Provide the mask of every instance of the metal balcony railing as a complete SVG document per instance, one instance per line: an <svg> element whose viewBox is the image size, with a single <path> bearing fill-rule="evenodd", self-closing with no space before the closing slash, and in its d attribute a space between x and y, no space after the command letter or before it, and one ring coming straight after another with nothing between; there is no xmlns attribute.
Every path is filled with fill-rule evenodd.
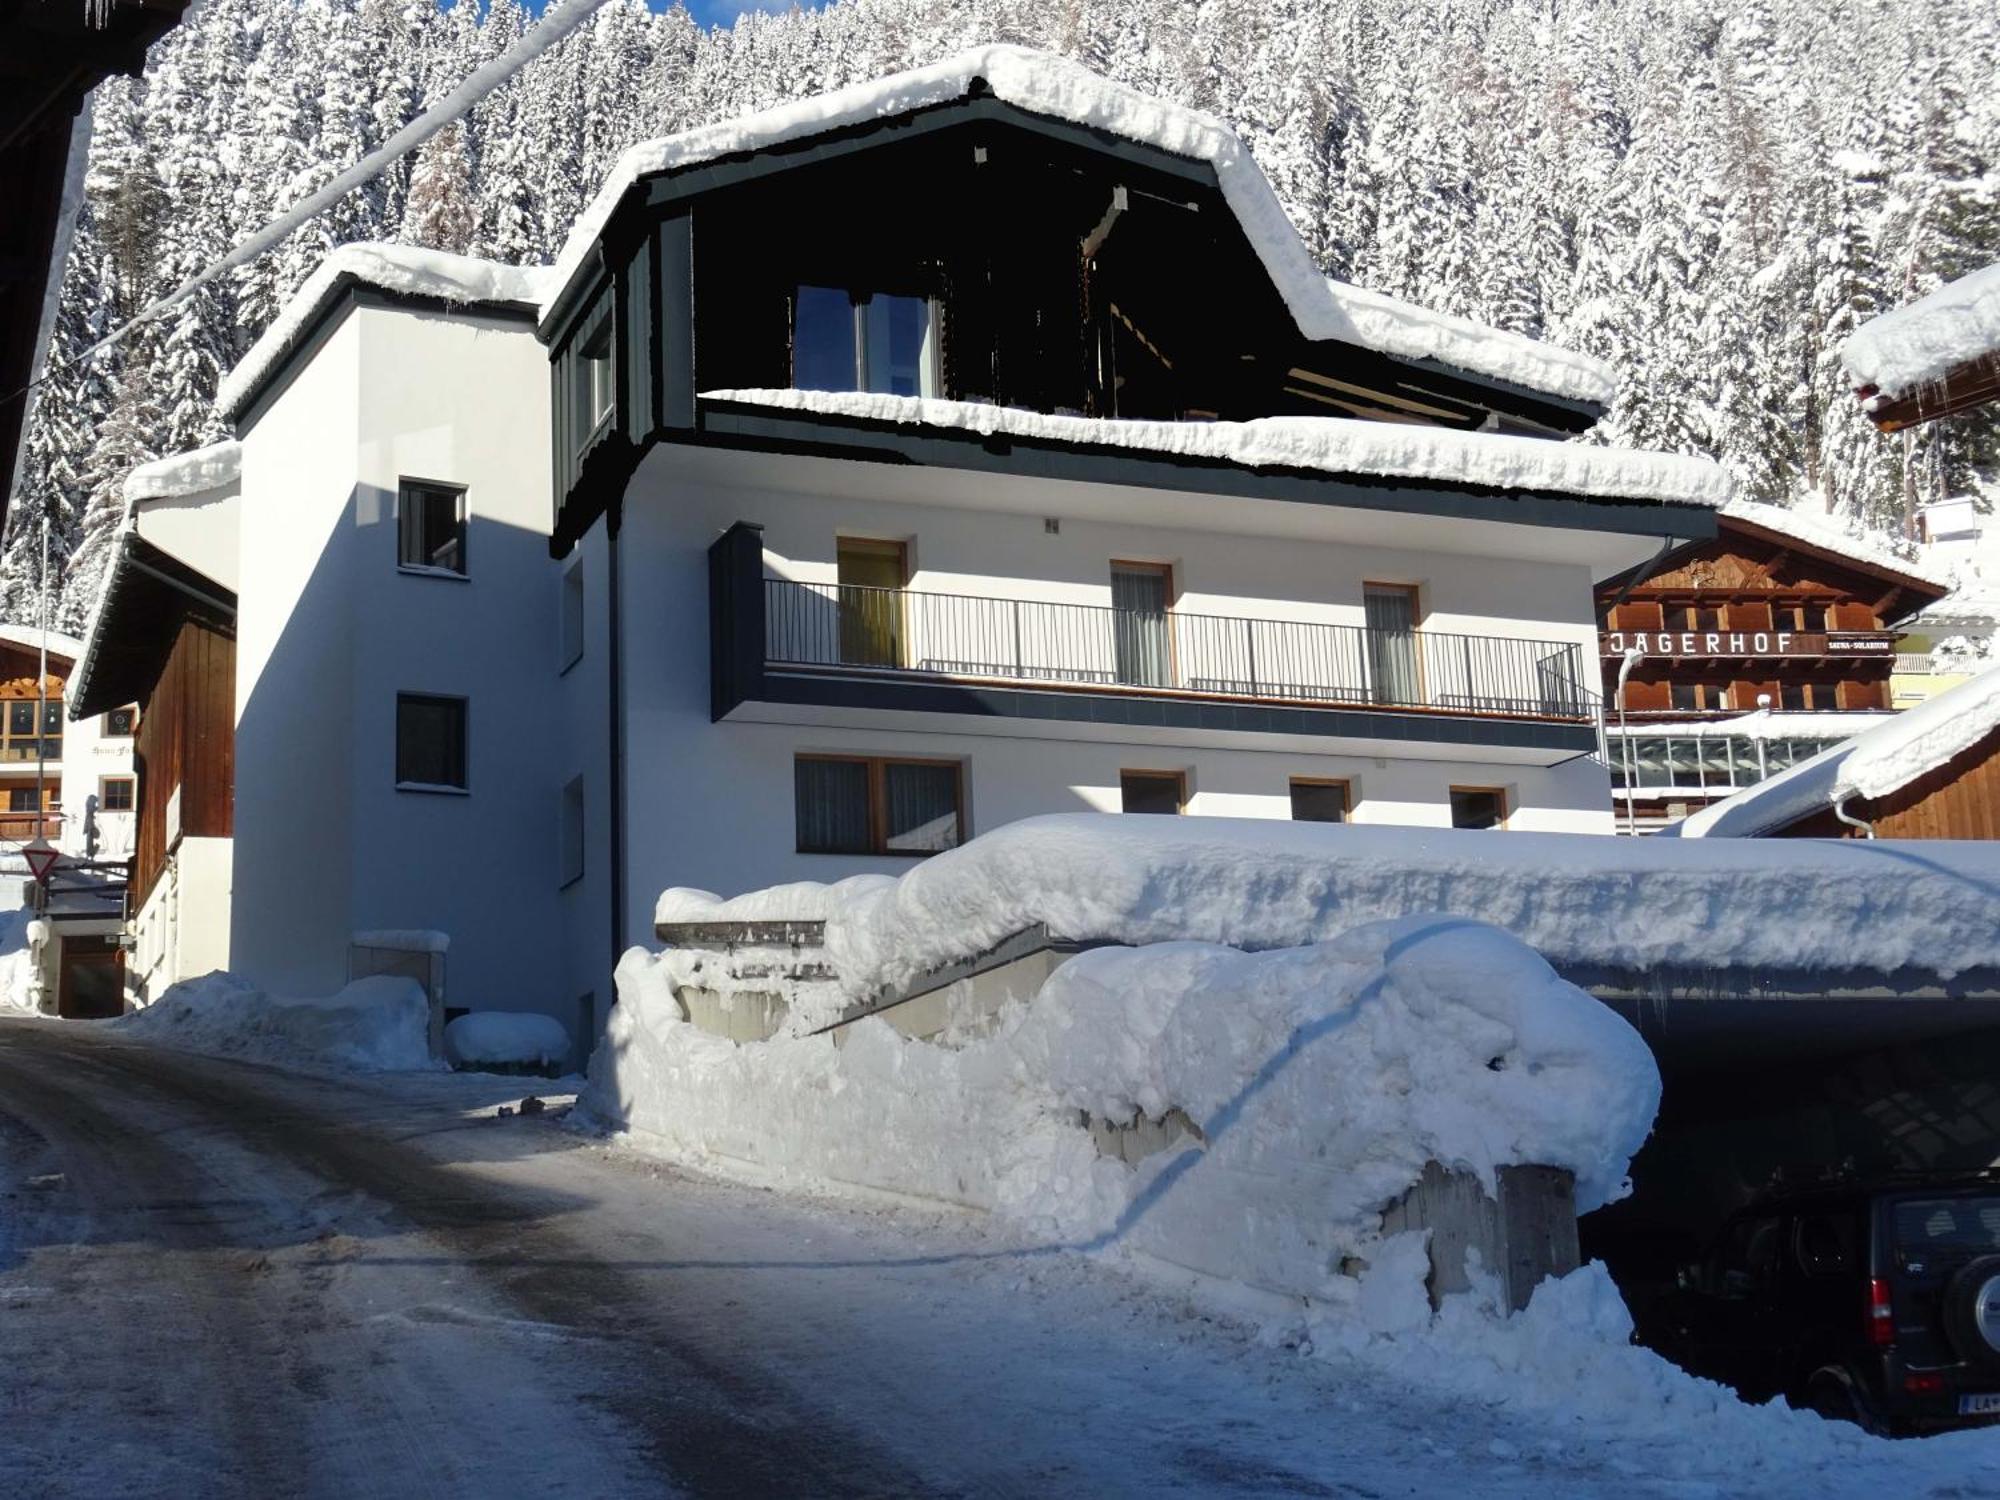
<svg viewBox="0 0 2000 1500"><path fill-rule="evenodd" d="M1133 689L1235 699L1595 720L1597 699L1586 674L1595 656L1577 643L1477 636L1421 630L1398 632L1313 622L1125 610L1112 607L765 579L765 661L772 666L909 673L1080 688Z"/></svg>

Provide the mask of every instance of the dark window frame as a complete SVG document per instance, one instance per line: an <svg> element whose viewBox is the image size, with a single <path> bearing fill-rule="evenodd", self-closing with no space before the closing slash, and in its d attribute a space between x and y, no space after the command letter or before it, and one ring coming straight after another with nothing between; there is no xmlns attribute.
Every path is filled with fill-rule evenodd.
<svg viewBox="0 0 2000 1500"><path fill-rule="evenodd" d="M100 735L105 738L135 738L140 718L140 710L136 704L129 704L109 711L103 714ZM115 727L114 721L125 714L130 716L129 725L122 730Z"/></svg>
<svg viewBox="0 0 2000 1500"><path fill-rule="evenodd" d="M1121 768L1119 772L1120 810L1122 815L1145 816L1162 816L1168 814L1132 812L1124 806L1127 783L1145 781L1165 783L1171 782L1175 789L1175 806L1172 816L1185 816L1190 798L1188 774L1185 770L1166 770L1151 768Z"/></svg>
<svg viewBox="0 0 2000 1500"><path fill-rule="evenodd" d="M108 775L99 777L98 800L99 810L105 812L131 812L136 810L136 775ZM108 791L115 786L126 789L126 800L121 804L113 804Z"/></svg>
<svg viewBox="0 0 2000 1500"><path fill-rule="evenodd" d="M584 774L578 773L563 784L559 793L558 890L568 889L582 880L588 868L588 852L587 789Z"/></svg>
<svg viewBox="0 0 2000 1500"><path fill-rule="evenodd" d="M964 846L970 834L966 802L966 768L964 760L936 757L880 756L825 752L798 752L794 754L795 853L811 855L831 855L923 859L945 851L894 848L888 845L886 773L889 766L904 765L951 769L954 773L953 788L956 821L953 848ZM797 767L805 762L859 764L867 768L867 807L868 847L829 848L807 847L801 835L797 785Z"/></svg>
<svg viewBox="0 0 2000 1500"><path fill-rule="evenodd" d="M1474 831L1506 831L1513 809L1506 787L1490 785L1451 784L1448 788L1448 795L1454 801L1461 796L1488 796L1493 797L1497 811L1496 821L1488 827ZM1457 821L1457 808L1452 805L1453 828L1473 828L1468 824L1462 824Z"/></svg>
<svg viewBox="0 0 2000 1500"><path fill-rule="evenodd" d="M866 381L870 362L869 320L865 309L878 297L923 304L927 323L930 354L928 363L919 363L916 390L907 394L918 399L935 399L945 396L944 301L934 290L900 289L888 284L857 288L837 279L801 280L794 284L790 292L789 365L788 378L793 389L824 389L859 393L904 394L877 390ZM846 296L850 312L854 384L847 386L799 386L800 321L807 291ZM923 390L927 378L932 390Z"/></svg>
<svg viewBox="0 0 2000 1500"><path fill-rule="evenodd" d="M413 576L465 580L469 578L469 507L467 486L413 476L398 476L396 528L398 572ZM457 565L428 561L426 555L435 556L438 549L422 533L428 513L412 505L419 492L435 497L450 496L454 503Z"/></svg>
<svg viewBox="0 0 2000 1500"><path fill-rule="evenodd" d="M564 675L585 656L588 631L586 581L583 569L583 558L579 555L561 571L558 586L558 676Z"/></svg>
<svg viewBox="0 0 2000 1500"><path fill-rule="evenodd" d="M469 699L462 695L398 691L395 698L394 755L395 789L401 793L469 796L470 746L470 724ZM458 714L457 779L434 780L405 776L403 714L406 707L433 707L451 705Z"/></svg>

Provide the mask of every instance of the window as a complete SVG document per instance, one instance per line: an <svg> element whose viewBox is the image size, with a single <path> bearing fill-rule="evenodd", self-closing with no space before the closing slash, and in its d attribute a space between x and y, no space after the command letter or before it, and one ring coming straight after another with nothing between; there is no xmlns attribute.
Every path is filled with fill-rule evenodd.
<svg viewBox="0 0 2000 1500"><path fill-rule="evenodd" d="M927 297L856 292L823 286L800 286L795 299L793 335L793 386L804 390L863 391L906 396L940 395L937 303Z"/></svg>
<svg viewBox="0 0 2000 1500"><path fill-rule="evenodd" d="M837 540L838 607L841 661L846 664L885 667L903 667L904 601L901 594L908 577L907 548L905 542L842 537Z"/></svg>
<svg viewBox="0 0 2000 1500"><path fill-rule="evenodd" d="M1185 774L1178 771L1120 771L1121 810L1126 813L1178 815L1184 811L1187 799Z"/></svg>
<svg viewBox="0 0 2000 1500"><path fill-rule="evenodd" d="M1507 800L1504 790L1495 788L1454 787L1450 788L1450 803L1453 828L1486 830L1503 828L1507 815Z"/></svg>
<svg viewBox="0 0 2000 1500"><path fill-rule="evenodd" d="M1815 707L1813 685L1798 683L1783 683L1780 689L1781 707L1787 710L1807 710Z"/></svg>
<svg viewBox="0 0 2000 1500"><path fill-rule="evenodd" d="M1670 685L1670 696L1673 709L1680 711L1693 711L1699 709L1701 705L1698 685L1690 683L1676 682Z"/></svg>
<svg viewBox="0 0 2000 1500"><path fill-rule="evenodd" d="M1299 821L1346 822L1350 808L1350 789L1347 781L1294 778L1290 781L1291 819Z"/></svg>
<svg viewBox="0 0 2000 1500"><path fill-rule="evenodd" d="M400 789L430 791L462 791L467 789L467 704L464 698L398 693L396 729L396 782Z"/></svg>
<svg viewBox="0 0 2000 1500"><path fill-rule="evenodd" d="M464 576L466 572L466 525L465 492L463 488L405 478L399 485L398 506L399 566L407 569Z"/></svg>
<svg viewBox="0 0 2000 1500"><path fill-rule="evenodd" d="M1798 609L1797 616L1799 629L1804 632L1817 633L1826 631L1828 624L1828 611L1824 604L1807 604Z"/></svg>
<svg viewBox="0 0 2000 1500"><path fill-rule="evenodd" d="M1116 681L1125 685L1166 686L1173 682L1169 607L1172 589L1172 569L1165 564L1113 562L1110 569Z"/></svg>
<svg viewBox="0 0 2000 1500"><path fill-rule="evenodd" d="M106 812L131 812L135 805L136 781L131 777L106 777L99 780L99 810Z"/></svg>
<svg viewBox="0 0 2000 1500"><path fill-rule="evenodd" d="M585 603L582 559L578 557L564 570L561 577L559 637L559 672L565 672L581 658L584 652L585 632Z"/></svg>
<svg viewBox="0 0 2000 1500"><path fill-rule="evenodd" d="M101 734L105 737L131 737L136 731L139 712L135 705L128 706L110 711L104 715Z"/></svg>
<svg viewBox="0 0 2000 1500"><path fill-rule="evenodd" d="M795 816L797 852L923 856L955 847L965 838L961 766L959 762L802 755L795 760Z"/></svg>
<svg viewBox="0 0 2000 1500"><path fill-rule="evenodd" d="M1411 585L1368 583L1364 584L1364 616L1374 702L1419 706L1422 701L1416 634L1419 612L1418 590Z"/></svg>
<svg viewBox="0 0 2000 1500"><path fill-rule="evenodd" d="M4 720L4 737L0 739L0 759L16 762L35 761L39 754L48 759L58 759L62 756L63 706L60 698L51 698L39 716L37 712L38 698L8 700ZM38 717L41 731L37 732Z"/></svg>
<svg viewBox="0 0 2000 1500"><path fill-rule="evenodd" d="M580 774L572 778L562 789L559 816L559 885L566 887L583 877L585 862L585 818L584 777Z"/></svg>
<svg viewBox="0 0 2000 1500"><path fill-rule="evenodd" d="M32 813L39 810L36 788L30 787L15 787L9 789L9 811L16 813Z"/></svg>

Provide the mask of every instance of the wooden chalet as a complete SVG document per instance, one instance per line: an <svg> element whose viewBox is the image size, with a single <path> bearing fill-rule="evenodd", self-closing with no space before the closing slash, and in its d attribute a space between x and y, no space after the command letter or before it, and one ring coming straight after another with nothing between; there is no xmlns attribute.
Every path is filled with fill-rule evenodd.
<svg viewBox="0 0 2000 1500"><path fill-rule="evenodd" d="M0 628L0 797L0 841L18 845L41 835L55 842L62 832L65 682L73 666L74 642L55 636L47 660L47 676L43 678L41 654L29 631Z"/></svg>
<svg viewBox="0 0 2000 1500"><path fill-rule="evenodd" d="M1891 433L2000 402L2000 265L1993 265L1946 284L1929 295L1863 323L1847 341L1842 356L1867 414L1881 431Z"/></svg>

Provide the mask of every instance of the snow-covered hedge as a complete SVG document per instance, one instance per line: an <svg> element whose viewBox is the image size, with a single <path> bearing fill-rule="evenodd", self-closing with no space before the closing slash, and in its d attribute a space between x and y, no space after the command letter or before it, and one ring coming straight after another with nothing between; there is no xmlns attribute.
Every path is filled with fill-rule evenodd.
<svg viewBox="0 0 2000 1500"><path fill-rule="evenodd" d="M957 1202L989 1210L1052 1245L1120 1245L1185 1268L1314 1301L1351 1302L1359 1284L1334 1268L1379 1244L1379 1211L1413 1184L1432 1158L1491 1180L1497 1165L1540 1162L1573 1169L1585 1209L1617 1195L1657 1107L1660 1080L1648 1049L1630 1028L1503 931L1461 918L1370 924L1325 943L1253 955L1205 942L1094 950L1070 961L992 1036L956 1050L902 1037L880 1019L856 1023L838 1047L826 1036L737 1045L682 1021L667 962L635 948L618 969L619 998L582 1101L586 1112L685 1159L744 1162L779 1180L807 1186L845 1185ZM1201 1132L1133 1164L1099 1153L1083 1117L1114 1125L1163 1120L1179 1109Z"/></svg>
<svg viewBox="0 0 2000 1500"><path fill-rule="evenodd" d="M543 1013L488 1011L476 1011L454 1018L445 1028L443 1042L447 1061L458 1067L544 1067L563 1063L570 1051L570 1038L563 1023Z"/></svg>
<svg viewBox="0 0 2000 1500"><path fill-rule="evenodd" d="M291 1067L362 1071L414 1070L434 1066L428 1051L429 1000L422 986L407 978L381 976L359 979L328 997L290 998L271 996L232 974L217 972L172 986L150 1007L101 1024L149 1043Z"/></svg>

